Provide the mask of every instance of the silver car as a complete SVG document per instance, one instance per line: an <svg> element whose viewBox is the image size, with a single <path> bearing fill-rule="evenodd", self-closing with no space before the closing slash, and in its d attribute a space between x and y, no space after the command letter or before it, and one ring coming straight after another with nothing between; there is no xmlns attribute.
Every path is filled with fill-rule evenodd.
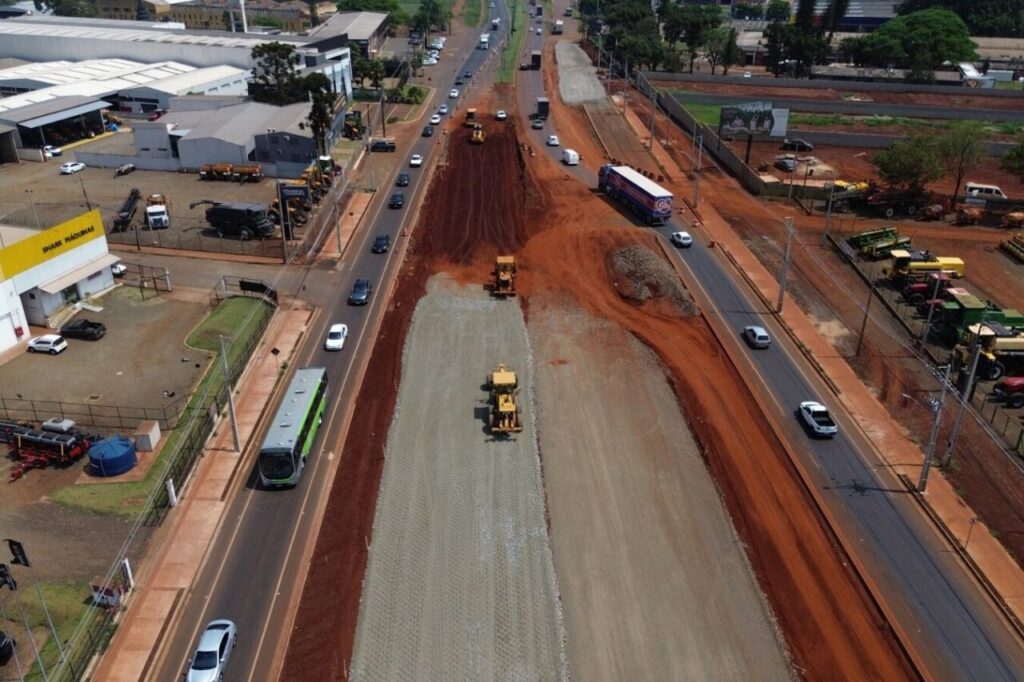
<svg viewBox="0 0 1024 682"><path fill-rule="evenodd" d="M222 679L230 658L231 652L237 643L237 627L231 620L214 620L209 623L203 633L196 651L191 660L185 678L187 682L218 682Z"/></svg>
<svg viewBox="0 0 1024 682"><path fill-rule="evenodd" d="M746 326L743 331L743 336L750 347L757 349L763 349L770 347L771 339L768 333L763 327L757 326Z"/></svg>

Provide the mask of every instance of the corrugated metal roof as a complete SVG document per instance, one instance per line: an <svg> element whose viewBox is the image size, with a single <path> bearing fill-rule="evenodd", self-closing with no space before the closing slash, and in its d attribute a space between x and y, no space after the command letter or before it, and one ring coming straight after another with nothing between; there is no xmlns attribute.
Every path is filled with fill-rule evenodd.
<svg viewBox="0 0 1024 682"><path fill-rule="evenodd" d="M24 125L36 126L57 120L62 117L80 114L110 106L109 102L103 102L95 97L77 96L72 96L25 106L15 110L0 112L0 119L6 122Z"/></svg>
<svg viewBox="0 0 1024 682"><path fill-rule="evenodd" d="M256 135L265 133L271 129L276 131L307 135L309 131L301 131L297 125L307 117L310 105L307 101L282 107L253 102L247 102L242 104L212 110L175 112L168 112L159 122L175 125L176 130L188 129L185 139L213 138L241 145L246 144Z"/></svg>
<svg viewBox="0 0 1024 682"><path fill-rule="evenodd" d="M84 81L109 81L114 88L145 83L167 78L194 71L195 67L175 62L162 62L151 64L122 59L98 59L78 62L62 61L37 63L0 71L0 83L16 80L25 80L54 85L77 83Z"/></svg>
<svg viewBox="0 0 1024 682"><path fill-rule="evenodd" d="M250 49L260 44L273 41L302 46L308 41L295 36L250 37L245 34L224 32L167 30L156 27L139 28L131 25L139 23L127 21L120 22L106 21L94 24L67 21L69 17L58 17L63 21L56 23L33 21L31 16L0 21L0 36L7 35L33 36L42 39L52 38L72 40L91 39L95 40L145 42L244 48Z"/></svg>
<svg viewBox="0 0 1024 682"><path fill-rule="evenodd" d="M198 69L159 80L155 82L145 84L144 87L174 95L179 95L212 82L235 78L249 79L251 71L231 66L222 65Z"/></svg>
<svg viewBox="0 0 1024 682"><path fill-rule="evenodd" d="M388 13L372 12L344 12L333 14L323 23L309 31L308 37L314 41L348 33L349 40L367 40L377 31L387 18Z"/></svg>

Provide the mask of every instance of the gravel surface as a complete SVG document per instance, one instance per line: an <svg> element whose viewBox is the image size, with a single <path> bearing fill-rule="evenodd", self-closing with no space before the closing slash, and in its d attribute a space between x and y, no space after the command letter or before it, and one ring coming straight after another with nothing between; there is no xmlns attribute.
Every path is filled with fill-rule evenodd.
<svg viewBox="0 0 1024 682"><path fill-rule="evenodd" d="M587 55L577 44L561 39L556 45L556 57L558 68L558 84L562 100L567 104L577 104L589 101L606 100L606 92L596 76L596 69Z"/></svg>
<svg viewBox="0 0 1024 682"><path fill-rule="evenodd" d="M550 295L534 295L530 302L529 334L536 353L537 389L546 494L550 505L552 544L564 602L572 678L579 680L790 680L784 647L735 531L656 355L630 333Z"/></svg>
<svg viewBox="0 0 1024 682"><path fill-rule="evenodd" d="M353 680L400 680L567 679L567 666L559 600L545 522L545 508L531 402L532 367L524 320L515 301L494 301L477 286L460 287L447 278L433 278L418 305L407 342L397 405L389 435L352 664ZM508 363L519 372L524 431L509 439L493 439L488 435L485 378L496 362Z"/></svg>
<svg viewBox="0 0 1024 682"><path fill-rule="evenodd" d="M616 284L619 294L627 298L641 303L651 298L666 297L685 314L696 315L698 311L689 294L684 288L675 272L667 262L649 249L642 246L630 246L618 250L612 253L609 260L616 277Z"/></svg>

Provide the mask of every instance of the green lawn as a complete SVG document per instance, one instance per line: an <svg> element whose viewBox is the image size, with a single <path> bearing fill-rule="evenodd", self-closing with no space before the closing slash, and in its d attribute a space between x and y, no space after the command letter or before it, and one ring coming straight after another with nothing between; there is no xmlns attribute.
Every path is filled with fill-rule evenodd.
<svg viewBox="0 0 1024 682"><path fill-rule="evenodd" d="M183 421L168 434L156 460L142 480L135 482L83 485L73 485L55 491L50 497L55 501L69 507L95 513L115 514L132 517L139 512L155 485L160 484L160 478L172 453L176 453L183 430L188 427L188 420ZM259 309L269 307L262 300L246 297L232 297L223 302L193 330L186 341L188 347L219 353L219 336L234 337L240 340L247 339L257 333L259 321ZM219 361L209 363L207 372L194 393L189 406L206 396L222 390L224 380ZM226 339L229 362L236 362L245 349L244 342L231 343Z"/></svg>
<svg viewBox="0 0 1024 682"><path fill-rule="evenodd" d="M82 584L64 583L38 583L39 588L43 595L47 609L62 642L66 642L73 634L88 606L87 602L90 595L88 586ZM60 658L55 641L50 633L47 619L32 581L19 579L19 589L20 600L29 623L35 632L45 629L48 636L40 651L40 656L51 679ZM25 673L25 682L42 682L43 677L33 655L33 664ZM27 641L18 640L19 647L29 649L32 645ZM24 575L15 568L15 577ZM11 617L13 612L9 609L7 615ZM19 625L23 625L19 618Z"/></svg>
<svg viewBox="0 0 1024 682"><path fill-rule="evenodd" d="M398 3L399 7L411 18L419 10L420 4L419 0L399 0Z"/></svg>
<svg viewBox="0 0 1024 682"><path fill-rule="evenodd" d="M717 129L719 122L721 109L721 105L703 104L681 103L684 108L700 122Z"/></svg>
<svg viewBox="0 0 1024 682"><path fill-rule="evenodd" d="M527 13L525 0L515 0L512 9L515 14L511 24L517 28L502 55L502 63L497 79L497 83L512 83L519 65L518 58L523 40L529 29Z"/></svg>
<svg viewBox="0 0 1024 682"><path fill-rule="evenodd" d="M478 25L481 21L482 7L483 0L464 0L461 15L462 20L466 26L473 27Z"/></svg>
<svg viewBox="0 0 1024 682"><path fill-rule="evenodd" d="M1024 90L1021 83L1017 83L1010 81L1005 82L995 82L995 89L1010 90L1015 90L1020 91Z"/></svg>

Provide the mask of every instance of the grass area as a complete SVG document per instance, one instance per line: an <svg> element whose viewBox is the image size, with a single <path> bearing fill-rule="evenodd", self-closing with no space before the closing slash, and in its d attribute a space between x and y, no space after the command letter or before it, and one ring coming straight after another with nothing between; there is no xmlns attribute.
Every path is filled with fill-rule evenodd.
<svg viewBox="0 0 1024 682"><path fill-rule="evenodd" d="M481 20L483 0L464 0L461 13L461 17L464 24L469 27L474 27L478 25Z"/></svg>
<svg viewBox="0 0 1024 682"><path fill-rule="evenodd" d="M88 588L79 583L38 583L54 626L62 642L66 642L73 634L87 608L90 595ZM47 618L31 580L21 578L22 572L15 568L15 576L19 581L19 596L27 619L34 632L46 632L46 640L40 651L40 656L46 668L48 675L52 676L60 659L56 644L49 629ZM33 658L33 664L25 673L25 682L42 682L43 678L38 664ZM31 650L31 643L21 636L18 642L18 649ZM12 611L8 600L8 616L12 618L17 611ZM19 615L17 622L19 626L25 626ZM11 628L0 627L10 633ZM37 646L41 639L37 636L36 640Z"/></svg>
<svg viewBox="0 0 1024 682"><path fill-rule="evenodd" d="M497 83L512 83L518 68L518 59L523 41L529 30L527 11L527 3L523 1L515 2L513 7L515 14L511 20L516 29L502 55L502 63L497 79Z"/></svg>
<svg viewBox="0 0 1024 682"><path fill-rule="evenodd" d="M922 129L921 131L949 129L956 121L937 119L924 119L878 115L862 117L837 114L791 113L789 119L791 125L815 127L828 126L853 126L858 124L874 128L893 127L897 126ZM1024 131L1024 124L1014 122L996 123L984 121L975 121L984 125L984 130L990 134L1013 136ZM696 115L695 109L703 105L686 104L686 108Z"/></svg>
<svg viewBox="0 0 1024 682"><path fill-rule="evenodd" d="M141 481L133 482L68 486L54 492L50 497L55 501L66 506L88 512L114 514L131 517L139 512L153 488L157 484L171 454L176 452L187 423L183 421L168 434L156 460ZM224 301L192 331L185 343L190 347L219 354L219 335L238 338L238 342L230 343L226 340L229 364L237 361L247 345L243 342L257 333L260 317L256 309L270 305L258 299L245 297L233 297ZM224 379L219 361L209 363L207 372L194 393L188 407L203 397L222 390Z"/></svg>
<svg viewBox="0 0 1024 682"><path fill-rule="evenodd" d="M1020 91L1024 90L1021 83L1016 83L1011 81L1001 82L995 82L995 89L1008 90L1015 90Z"/></svg>
<svg viewBox="0 0 1024 682"><path fill-rule="evenodd" d="M720 119L721 105L705 104L683 103L684 108L700 122L717 129Z"/></svg>
<svg viewBox="0 0 1024 682"><path fill-rule="evenodd" d="M398 6L411 18L419 10L420 4L420 0L398 0Z"/></svg>

